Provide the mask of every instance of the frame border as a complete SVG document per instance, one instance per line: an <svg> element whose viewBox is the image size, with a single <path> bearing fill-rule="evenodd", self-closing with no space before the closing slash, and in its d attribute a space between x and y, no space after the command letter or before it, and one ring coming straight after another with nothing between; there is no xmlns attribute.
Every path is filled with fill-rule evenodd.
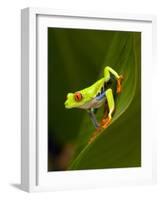
<svg viewBox="0 0 161 200"><path fill-rule="evenodd" d="M37 139L38 136L37 131L37 98L36 100L37 92L37 70L36 61L37 53L36 44L37 38L36 34L37 24L37 15L44 15L65 16L79 18L109 19L113 20L128 21L135 21L152 22L152 40L153 50L152 48L153 56L153 61L156 62L156 17L153 15L138 15L132 14L104 13L80 11L55 10L48 8L26 8L21 10L21 189L30 192L43 190L38 186L38 181L37 162L38 164ZM153 151L153 179L156 183L156 148ZM153 143L153 149L155 146Z"/></svg>

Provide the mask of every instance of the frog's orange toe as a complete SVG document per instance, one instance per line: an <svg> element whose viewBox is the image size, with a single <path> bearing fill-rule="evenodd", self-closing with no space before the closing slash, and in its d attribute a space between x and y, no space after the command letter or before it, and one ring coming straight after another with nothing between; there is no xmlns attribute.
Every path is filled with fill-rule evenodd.
<svg viewBox="0 0 161 200"><path fill-rule="evenodd" d="M103 118L101 122L101 125L104 129L108 127L112 119L108 117L107 118Z"/></svg>
<svg viewBox="0 0 161 200"><path fill-rule="evenodd" d="M117 94L120 94L122 90L122 88L120 84L117 88L117 92L116 90Z"/></svg>
<svg viewBox="0 0 161 200"><path fill-rule="evenodd" d="M120 76L117 81L117 92L116 90L117 94L121 93L122 89L122 87L121 83L124 78L123 79L123 75L120 75Z"/></svg>

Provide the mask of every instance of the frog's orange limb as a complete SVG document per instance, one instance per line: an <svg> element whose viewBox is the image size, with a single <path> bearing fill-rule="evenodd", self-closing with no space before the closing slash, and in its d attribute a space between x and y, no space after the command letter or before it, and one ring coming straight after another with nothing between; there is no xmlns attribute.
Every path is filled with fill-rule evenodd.
<svg viewBox="0 0 161 200"><path fill-rule="evenodd" d="M108 118L103 118L101 121L101 125L104 129L108 127L112 119L113 118L106 117Z"/></svg>
<svg viewBox="0 0 161 200"><path fill-rule="evenodd" d="M117 80L117 92L116 90L117 94L121 93L122 89L122 87L121 83L123 79L123 76L121 74Z"/></svg>
<svg viewBox="0 0 161 200"><path fill-rule="evenodd" d="M110 123L112 119L112 115L114 111L115 107L115 105L112 89L110 88L106 91L105 95L106 94L107 101L108 105L108 113L107 117L104 117L101 121L101 125L103 128L107 128Z"/></svg>

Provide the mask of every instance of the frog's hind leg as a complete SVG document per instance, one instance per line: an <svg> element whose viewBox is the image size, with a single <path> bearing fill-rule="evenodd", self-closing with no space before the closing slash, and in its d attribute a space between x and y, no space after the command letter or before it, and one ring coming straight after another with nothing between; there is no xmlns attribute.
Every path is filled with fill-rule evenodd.
<svg viewBox="0 0 161 200"><path fill-rule="evenodd" d="M106 119L108 115L109 110L107 100L107 98L104 104L104 112L103 119Z"/></svg>
<svg viewBox="0 0 161 200"><path fill-rule="evenodd" d="M103 119L101 121L101 125L103 128L107 128L110 123L112 119L112 115L114 111L115 107L115 104L112 90L110 87L106 92L105 94L107 99L108 109L109 109L108 112L106 119L104 116Z"/></svg>
<svg viewBox="0 0 161 200"><path fill-rule="evenodd" d="M94 141L97 136L100 132L102 127L100 125L97 121L94 111L96 110L94 109L89 109L88 112L93 124L94 124L94 125L96 129L92 134L92 135L89 139L88 144L89 144Z"/></svg>
<svg viewBox="0 0 161 200"><path fill-rule="evenodd" d="M99 127L99 124L94 113L93 109L91 109L87 110L87 111L90 117L92 122L96 129Z"/></svg>

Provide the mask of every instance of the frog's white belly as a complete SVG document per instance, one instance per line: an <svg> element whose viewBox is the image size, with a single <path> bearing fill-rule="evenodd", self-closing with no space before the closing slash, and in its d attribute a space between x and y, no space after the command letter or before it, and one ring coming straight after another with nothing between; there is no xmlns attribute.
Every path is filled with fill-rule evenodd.
<svg viewBox="0 0 161 200"><path fill-rule="evenodd" d="M97 108L101 107L104 103L105 101L105 97L104 97L102 98L100 99L102 100L97 100L99 99L95 98L83 105L78 108L84 109Z"/></svg>

